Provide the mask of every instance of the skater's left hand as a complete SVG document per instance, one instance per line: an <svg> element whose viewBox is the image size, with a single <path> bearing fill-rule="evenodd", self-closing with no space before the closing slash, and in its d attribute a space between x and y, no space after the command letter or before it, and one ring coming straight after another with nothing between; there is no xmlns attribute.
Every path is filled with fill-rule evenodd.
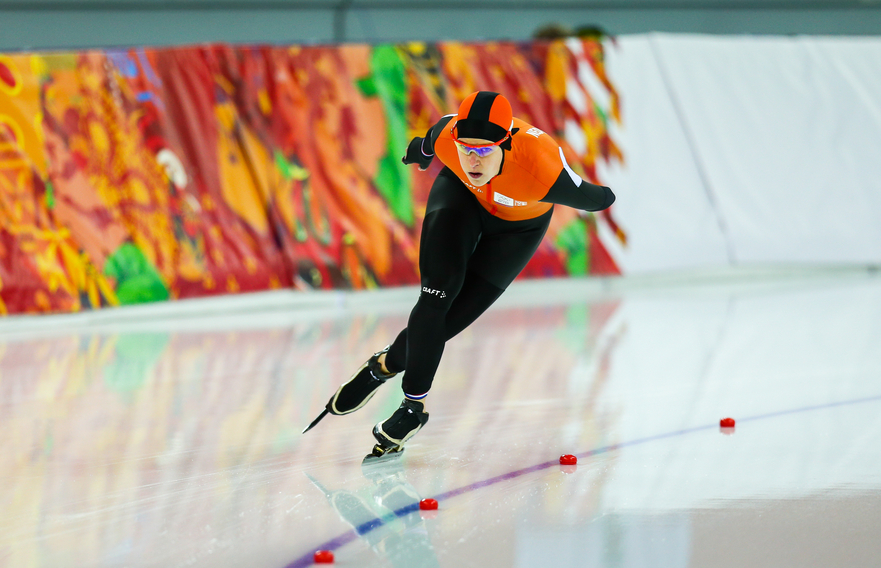
<svg viewBox="0 0 881 568"><path fill-rule="evenodd" d="M433 159L434 155L426 155L423 150L423 138L419 137L415 137L411 141L408 146L405 156L402 158L402 162L407 165L415 163L418 164L420 171L425 171L430 165Z"/></svg>

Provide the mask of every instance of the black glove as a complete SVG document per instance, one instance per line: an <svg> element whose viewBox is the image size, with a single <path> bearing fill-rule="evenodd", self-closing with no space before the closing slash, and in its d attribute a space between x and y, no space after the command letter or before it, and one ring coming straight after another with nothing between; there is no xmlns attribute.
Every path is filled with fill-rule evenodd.
<svg viewBox="0 0 881 568"><path fill-rule="evenodd" d="M409 144L405 155L402 159L403 164L418 164L420 171L423 171L427 169L431 163L434 156L433 154L427 156L423 151L423 143L424 139L420 137L415 137Z"/></svg>

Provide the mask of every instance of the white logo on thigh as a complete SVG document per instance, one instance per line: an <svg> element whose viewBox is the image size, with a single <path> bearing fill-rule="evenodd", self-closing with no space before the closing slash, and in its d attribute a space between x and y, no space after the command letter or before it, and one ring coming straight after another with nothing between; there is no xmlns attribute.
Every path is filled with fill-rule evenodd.
<svg viewBox="0 0 881 568"><path fill-rule="evenodd" d="M439 298L445 298L446 296L445 292L441 290L437 290L426 287L423 287L421 292L436 296Z"/></svg>

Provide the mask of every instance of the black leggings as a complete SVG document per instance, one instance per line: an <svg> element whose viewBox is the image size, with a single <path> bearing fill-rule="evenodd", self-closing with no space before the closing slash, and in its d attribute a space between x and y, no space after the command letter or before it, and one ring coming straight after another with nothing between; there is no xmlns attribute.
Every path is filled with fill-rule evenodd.
<svg viewBox="0 0 881 568"><path fill-rule="evenodd" d="M418 300L410 315L407 326L397 337L386 356L386 368L395 372L406 370L402 385L405 395L419 397L429 391L443 352L445 342L463 330L492 305L528 263L540 244L550 222L553 209L536 218L519 221L506 221L493 216L478 203L477 199L452 172L445 168L437 177L430 192L421 234L419 263L422 289Z"/></svg>

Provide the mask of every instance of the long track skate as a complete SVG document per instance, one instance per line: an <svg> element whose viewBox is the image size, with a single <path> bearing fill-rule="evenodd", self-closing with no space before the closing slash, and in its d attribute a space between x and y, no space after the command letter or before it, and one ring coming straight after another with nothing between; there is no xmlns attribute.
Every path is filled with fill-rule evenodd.
<svg viewBox="0 0 881 568"><path fill-rule="evenodd" d="M327 414L340 415L350 414L363 407L374 395L378 387L398 373L384 373L379 362L379 357L390 349L389 345L382 350L375 353L357 370L347 382L340 386L327 403L324 410L304 429L303 433L307 432L317 425Z"/></svg>
<svg viewBox="0 0 881 568"><path fill-rule="evenodd" d="M318 416L315 420L314 420L304 429L302 433L306 433L314 427L330 412L326 407Z"/></svg>
<svg viewBox="0 0 881 568"><path fill-rule="evenodd" d="M427 423L429 416L424 410L424 406L422 402L405 398L400 406L390 418L385 421L374 426L373 435L377 442L369 455L365 457L365 461L372 460L383 460L399 455L403 452L405 443Z"/></svg>
<svg viewBox="0 0 881 568"><path fill-rule="evenodd" d="M397 446L389 448L385 448L379 444L376 444L370 454L366 455L362 461L362 465L378 464L393 460L400 458L403 453L405 448L402 446Z"/></svg>

